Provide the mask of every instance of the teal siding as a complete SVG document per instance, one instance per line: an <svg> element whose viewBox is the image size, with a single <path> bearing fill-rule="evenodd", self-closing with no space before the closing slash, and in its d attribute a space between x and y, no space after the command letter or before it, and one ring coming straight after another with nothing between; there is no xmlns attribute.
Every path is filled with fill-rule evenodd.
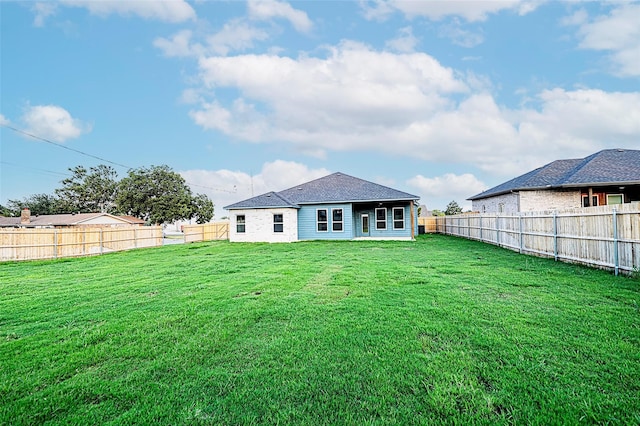
<svg viewBox="0 0 640 426"><path fill-rule="evenodd" d="M328 240L348 240L354 238L354 224L351 204L327 204L325 205L316 205L302 206L298 211L298 236L299 240L315 240L319 239ZM318 209L326 209L328 217L328 231L324 232L317 232L316 213ZM343 208L343 231L332 231L332 209Z"/></svg>
<svg viewBox="0 0 640 426"><path fill-rule="evenodd" d="M400 202L399 204L389 204L384 207L387 212L386 230L376 229L375 206L369 205L334 204L302 206L298 211L298 240L348 240L358 237L385 238L411 238L411 217L409 204ZM326 209L328 216L328 232L317 232L316 213L318 209ZM343 231L332 231L332 210L336 208L343 208ZM404 211L404 229L393 229L393 207L402 207ZM362 231L362 214L367 214L369 218L369 233L365 235ZM414 235L418 235L417 212L417 206L414 206Z"/></svg>

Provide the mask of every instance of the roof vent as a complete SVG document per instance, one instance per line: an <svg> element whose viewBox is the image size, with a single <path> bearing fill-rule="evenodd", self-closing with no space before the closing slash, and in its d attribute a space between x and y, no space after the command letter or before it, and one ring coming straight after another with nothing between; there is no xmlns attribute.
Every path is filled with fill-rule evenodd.
<svg viewBox="0 0 640 426"><path fill-rule="evenodd" d="M299 190L303 190L303 188L301 187L296 188Z"/></svg>
<svg viewBox="0 0 640 426"><path fill-rule="evenodd" d="M621 148L617 149L618 152L624 152L624 149L619 149Z"/></svg>

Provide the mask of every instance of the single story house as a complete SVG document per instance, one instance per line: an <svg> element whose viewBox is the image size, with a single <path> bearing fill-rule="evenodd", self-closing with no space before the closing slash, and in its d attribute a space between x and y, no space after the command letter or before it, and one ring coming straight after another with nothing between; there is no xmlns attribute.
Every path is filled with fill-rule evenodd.
<svg viewBox="0 0 640 426"><path fill-rule="evenodd" d="M469 198L472 202L472 210L482 213L507 213L575 208L627 203L640 201L640 150L620 149L606 149L581 159L557 160L485 191Z"/></svg>
<svg viewBox="0 0 640 426"><path fill-rule="evenodd" d="M58 228L82 226L119 226L144 225L145 221L131 216L117 216L106 213L86 213L66 214L44 215L31 215L29 208L22 209L20 217L0 217L0 227L23 228Z"/></svg>
<svg viewBox="0 0 640 426"><path fill-rule="evenodd" d="M229 239L233 242L290 242L304 240L322 240L385 239L412 240L417 233L417 196L341 173L336 173L278 192L270 192L224 207L230 211L230 226Z"/></svg>

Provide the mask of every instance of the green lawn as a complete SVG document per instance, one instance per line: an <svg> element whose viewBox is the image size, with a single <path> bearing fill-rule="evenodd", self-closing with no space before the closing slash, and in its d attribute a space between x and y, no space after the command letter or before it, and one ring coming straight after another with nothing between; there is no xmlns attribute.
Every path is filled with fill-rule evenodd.
<svg viewBox="0 0 640 426"><path fill-rule="evenodd" d="M272 245L217 242L161 247L80 259L0 264L0 424L310 424L640 424L640 280L526 256L481 243L437 235L420 236L417 242L311 242Z"/></svg>

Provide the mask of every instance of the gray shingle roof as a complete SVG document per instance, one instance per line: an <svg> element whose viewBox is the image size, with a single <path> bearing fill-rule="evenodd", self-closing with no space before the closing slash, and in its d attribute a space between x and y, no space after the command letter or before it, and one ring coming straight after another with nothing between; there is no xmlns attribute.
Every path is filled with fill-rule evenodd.
<svg viewBox="0 0 640 426"><path fill-rule="evenodd" d="M80 225L84 222L104 216L120 220L124 223L131 224L136 224L145 223L139 219L126 216L116 216L105 213L80 213L76 214L66 214L44 215L31 215L29 223L22 225L21 222L21 217L0 217L0 226L8 227L17 226L25 226L29 227L42 226L71 226Z"/></svg>
<svg viewBox="0 0 640 426"><path fill-rule="evenodd" d="M326 203L382 201L417 200L418 196L401 191L341 173L336 173L278 192L272 192L255 197L224 207L226 209L289 207L297 208L303 204L319 204ZM280 203L274 202L279 199Z"/></svg>
<svg viewBox="0 0 640 426"><path fill-rule="evenodd" d="M581 187L625 184L640 184L640 150L616 149L609 149L600 151L582 159L558 160L501 184L467 199L475 200L503 194L512 191L525 190Z"/></svg>

